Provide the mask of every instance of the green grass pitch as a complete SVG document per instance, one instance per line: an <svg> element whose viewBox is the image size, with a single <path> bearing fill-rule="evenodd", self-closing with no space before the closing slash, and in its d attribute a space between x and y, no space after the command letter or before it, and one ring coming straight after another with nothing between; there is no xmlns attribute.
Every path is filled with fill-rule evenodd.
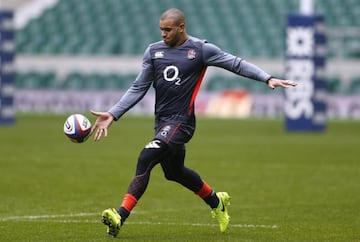
<svg viewBox="0 0 360 242"><path fill-rule="evenodd" d="M0 241L197 241L360 241L360 123L353 121L330 121L326 133L285 133L282 120L228 120L199 118L197 130L193 139L187 146L186 165L197 170L206 181L218 191L228 191L232 198L230 207L231 225L225 234L220 233L215 220L211 218L210 211L203 201L177 184L165 180L160 167L155 167L147 191L116 239L108 237L100 220L101 211L106 208L118 206L134 173L138 153L153 136L153 122L151 117L125 117L112 126L108 137L97 143L90 140L82 144L75 144L67 140L62 131L66 116L46 115L20 115L15 126L0 127ZM86 114L93 123L94 118Z"/></svg>

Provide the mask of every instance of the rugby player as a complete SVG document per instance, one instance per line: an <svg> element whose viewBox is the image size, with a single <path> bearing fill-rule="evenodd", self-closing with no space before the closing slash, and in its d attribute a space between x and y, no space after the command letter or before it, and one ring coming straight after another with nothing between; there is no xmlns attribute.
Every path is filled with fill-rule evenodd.
<svg viewBox="0 0 360 242"><path fill-rule="evenodd" d="M97 118L92 130L95 141L99 141L103 136L107 136L109 127L142 99L152 85L155 90L155 133L153 138L142 150L137 160L136 173L130 184L121 204L118 209L112 208L107 209L102 212L102 221L107 227L107 233L113 237L117 236L121 228L135 206L146 190L152 168L160 163L166 179L179 183L200 197L211 209L212 216L217 219L221 232L225 232L229 223L228 205L230 197L227 192L215 192L209 184L204 181L196 171L184 166L185 150L185 144L189 142L195 131L195 120L194 105L196 97L208 66L214 66L222 68L239 75L259 81L259 85L266 85L270 88L296 86L295 82L275 78L258 67L237 56L225 52L215 45L187 34L184 14L178 9L172 8L164 12L160 18L160 29L162 40L158 42L150 44L144 52L142 69L131 86L118 102L106 112L92 112Z"/></svg>

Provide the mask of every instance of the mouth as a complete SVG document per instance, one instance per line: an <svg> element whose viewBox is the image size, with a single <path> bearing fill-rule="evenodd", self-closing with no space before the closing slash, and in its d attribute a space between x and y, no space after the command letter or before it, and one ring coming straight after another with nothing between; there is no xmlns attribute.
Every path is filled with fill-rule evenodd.
<svg viewBox="0 0 360 242"><path fill-rule="evenodd" d="M171 43L169 39L165 38L163 38L164 43L168 45Z"/></svg>

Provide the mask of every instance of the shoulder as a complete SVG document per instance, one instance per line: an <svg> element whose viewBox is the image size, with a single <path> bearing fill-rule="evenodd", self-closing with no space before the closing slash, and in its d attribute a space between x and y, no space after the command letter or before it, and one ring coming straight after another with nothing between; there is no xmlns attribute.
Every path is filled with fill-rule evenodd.
<svg viewBox="0 0 360 242"><path fill-rule="evenodd" d="M150 43L145 51L144 57L145 56L146 56L151 59L153 56L153 58L157 58L157 56L164 52L165 49L168 49L167 45L162 41L157 41L159 42Z"/></svg>
<svg viewBox="0 0 360 242"><path fill-rule="evenodd" d="M161 48L165 48L167 47L165 43L163 41L160 41L156 42L149 44L148 48L153 49Z"/></svg>
<svg viewBox="0 0 360 242"><path fill-rule="evenodd" d="M157 52L162 51L169 49L169 45L168 47L162 40L160 41L149 44L148 49L152 54Z"/></svg>
<svg viewBox="0 0 360 242"><path fill-rule="evenodd" d="M198 38L193 36L188 36L188 40L193 43L200 44L202 44L207 43L207 40Z"/></svg>
<svg viewBox="0 0 360 242"><path fill-rule="evenodd" d="M222 56L226 53L223 50L216 45L211 43L205 43L203 46L202 50L203 50L204 59L207 60L212 59L213 57L217 57Z"/></svg>
<svg viewBox="0 0 360 242"><path fill-rule="evenodd" d="M221 53L222 51L218 46L212 43L210 43L206 40L205 39L201 39L194 37L190 36L188 40L188 45L192 45L197 47L201 49L205 56L217 54Z"/></svg>
<svg viewBox="0 0 360 242"><path fill-rule="evenodd" d="M185 46L190 46L199 48L203 48L201 47L206 43L208 42L206 40L197 38L192 36L188 36L188 40L185 42Z"/></svg>
<svg viewBox="0 0 360 242"><path fill-rule="evenodd" d="M167 47L166 46L163 42L164 41L157 41L159 42L155 42L148 45L144 52L143 57L146 59L151 59L151 56L154 56L154 53L158 51L159 49L163 49Z"/></svg>

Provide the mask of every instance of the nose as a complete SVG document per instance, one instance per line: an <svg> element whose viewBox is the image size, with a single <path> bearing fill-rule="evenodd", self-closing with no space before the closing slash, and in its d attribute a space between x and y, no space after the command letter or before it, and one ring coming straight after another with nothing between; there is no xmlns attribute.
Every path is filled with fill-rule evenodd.
<svg viewBox="0 0 360 242"><path fill-rule="evenodd" d="M161 35L164 39L167 35L166 34L166 31L162 30L161 33Z"/></svg>

